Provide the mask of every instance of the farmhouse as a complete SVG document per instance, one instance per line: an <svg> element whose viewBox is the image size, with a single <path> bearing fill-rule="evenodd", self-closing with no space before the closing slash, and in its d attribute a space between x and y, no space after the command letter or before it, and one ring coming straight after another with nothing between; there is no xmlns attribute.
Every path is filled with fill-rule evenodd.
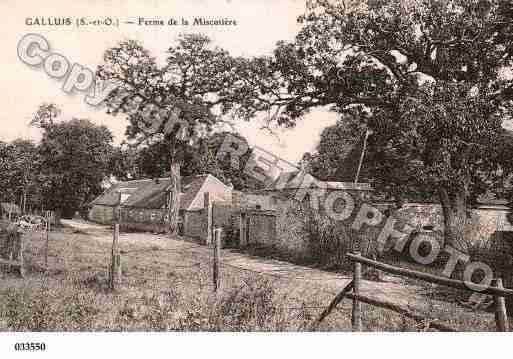
<svg viewBox="0 0 513 359"><path fill-rule="evenodd" d="M121 182L116 183L91 203L91 208L89 212L89 219L95 222L105 224L112 223L114 210L121 199L121 220L123 225L136 229L156 231L164 231L166 209L169 196L170 178L149 179ZM185 177L181 178L182 190L180 201L180 217L185 233L196 233L194 217L204 208L204 194L208 192L212 201L223 202L231 202L232 187L228 186L214 176L209 174Z"/></svg>

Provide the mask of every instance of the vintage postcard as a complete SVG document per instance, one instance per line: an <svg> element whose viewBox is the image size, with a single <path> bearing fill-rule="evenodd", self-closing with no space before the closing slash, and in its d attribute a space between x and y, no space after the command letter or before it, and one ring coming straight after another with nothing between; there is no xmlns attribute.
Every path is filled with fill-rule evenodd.
<svg viewBox="0 0 513 359"><path fill-rule="evenodd" d="M0 150L0 345L8 356L20 351L61 356L79 351L117 355L117 348L125 347L123 355L148 354L145 348L172 344L188 350L161 353L238 356L289 356L288 349L309 357L324 354L327 347L353 343L348 355L383 354L383 348L402 347L408 334L410 349L391 351L395 355L434 355L418 348L436 348L449 337L436 332L466 332L466 344L445 343L477 355L480 349L472 349L484 332L510 332L513 313L513 1L501 0L194 0L186 2L158 0L55 0L37 1L1 0L2 22ZM403 332L395 345L384 341L384 332Z"/></svg>

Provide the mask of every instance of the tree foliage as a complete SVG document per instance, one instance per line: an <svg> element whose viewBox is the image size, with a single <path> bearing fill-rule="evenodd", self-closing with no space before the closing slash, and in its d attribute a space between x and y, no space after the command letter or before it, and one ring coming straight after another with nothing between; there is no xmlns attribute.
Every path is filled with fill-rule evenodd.
<svg viewBox="0 0 513 359"><path fill-rule="evenodd" d="M239 168L233 168L228 155L220 162L216 156L227 135L235 136L243 146L249 147L246 139L240 135L222 131L213 133L206 137L201 139L198 148L187 147L184 152L184 158L180 173L184 176L191 176L209 173L215 176L226 184L232 184L236 190L253 189L258 189L262 187L261 183L245 173L244 169L251 154L251 150L241 157L239 163ZM169 176L169 165L171 158L169 151L169 143L163 140L148 145L135 150L116 148L112 160L111 168L115 177L119 180L154 178L165 177Z"/></svg>
<svg viewBox="0 0 513 359"><path fill-rule="evenodd" d="M4 201L18 203L23 210L28 210L27 206L33 205L38 201L37 172L39 168L40 158L39 158L36 145L32 141L20 139L7 143L0 142L0 173L2 173L0 180L0 198Z"/></svg>
<svg viewBox="0 0 513 359"><path fill-rule="evenodd" d="M511 41L511 1L417 0L368 1L366 6L351 9L325 1L317 1L310 11L299 19L304 25L293 43L279 43L272 57L267 59L269 72L274 74L272 84L260 103L270 102L279 123L291 124L314 107L329 106L350 121L355 121L374 133L369 139L369 152L365 159L373 169L373 185L397 199L419 192L427 196L433 194L438 197L444 211L446 237L449 242L463 248L462 230L468 206L481 194L499 185L506 171L503 147L508 143L502 123L511 119L513 80L506 75L511 69L513 56Z"/></svg>
<svg viewBox="0 0 513 359"><path fill-rule="evenodd" d="M332 181L351 182L355 180L363 148L363 143L366 130L356 121L351 121L348 119L338 120L335 125L325 128L321 134L319 143L314 153L308 155L306 160L308 168L308 172L320 180ZM368 164L365 162L357 182L366 182L370 180Z"/></svg>
<svg viewBox="0 0 513 359"><path fill-rule="evenodd" d="M41 160L41 190L44 198L45 208L60 210L65 217L72 216L76 211L84 209L86 205L103 191L101 184L105 177L109 177L111 170L109 166L113 150L111 133L105 126L98 126L86 119L73 119L66 122L61 122L45 127L39 149Z"/></svg>

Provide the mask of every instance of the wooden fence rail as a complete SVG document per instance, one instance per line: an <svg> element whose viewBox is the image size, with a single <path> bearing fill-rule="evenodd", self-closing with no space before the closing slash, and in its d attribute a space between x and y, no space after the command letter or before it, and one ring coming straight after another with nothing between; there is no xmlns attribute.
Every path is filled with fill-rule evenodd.
<svg viewBox="0 0 513 359"><path fill-rule="evenodd" d="M351 299L371 305L396 312L404 316L415 320L421 322L425 322L427 323L426 327L430 327L436 329L440 331L449 332L455 332L457 330L443 323L438 320L432 319L428 319L421 315L417 314L413 312L409 309L394 303L389 302L376 299L361 295L356 295L351 293L347 293L346 296Z"/></svg>
<svg viewBox="0 0 513 359"><path fill-rule="evenodd" d="M344 298L349 298L353 300L352 313L352 325L353 331L362 331L361 302L397 312L405 316L418 321L426 321L428 327L432 327L441 331L456 331L456 330L435 319L426 318L421 315L414 313L410 310L399 305L364 296L360 294L360 286L362 279L362 272L365 272L362 265L366 265L388 273L399 275L411 278L423 280L427 282L443 285L458 289L463 289L475 292L492 295L494 297L495 309L495 318L497 331L506 331L510 328L506 310L504 297L509 296L513 296L513 290L503 288L501 279L493 279L491 287L479 286L473 283L473 288L469 288L464 281L456 280L444 277L436 276L431 274L393 266L363 257L358 253L352 254L346 256L354 261L354 267L353 278L330 303L328 306L313 323L311 329L315 330L320 324L335 308Z"/></svg>
<svg viewBox="0 0 513 359"><path fill-rule="evenodd" d="M428 282L447 286L458 289L462 289L476 292L498 296L513 296L513 289L502 289L494 287L480 286L476 284L471 284L475 289L470 289L464 281L457 280L444 277L436 276L431 274L397 267L376 261L354 254L347 254L347 257L355 261L375 268L388 273L399 275L415 279L419 279Z"/></svg>

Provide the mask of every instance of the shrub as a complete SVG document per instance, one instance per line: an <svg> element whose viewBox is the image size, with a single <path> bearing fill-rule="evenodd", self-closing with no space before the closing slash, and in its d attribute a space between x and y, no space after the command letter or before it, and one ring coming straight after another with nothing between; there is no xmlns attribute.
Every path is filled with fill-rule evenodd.
<svg viewBox="0 0 513 359"><path fill-rule="evenodd" d="M276 309L273 302L275 294L274 289L269 281L263 278L259 278L255 280L244 280L244 284L238 289L230 291L223 296L217 304L215 313L216 317L222 321L224 325L234 329L249 330L264 328L269 321L269 319L275 315Z"/></svg>
<svg viewBox="0 0 513 359"><path fill-rule="evenodd" d="M310 211L306 216L304 229L308 243L308 248L313 260L318 264L322 266L342 268L346 268L349 264L345 257L346 253L353 251L356 247L356 237L352 230L342 223L337 222L325 215Z"/></svg>

